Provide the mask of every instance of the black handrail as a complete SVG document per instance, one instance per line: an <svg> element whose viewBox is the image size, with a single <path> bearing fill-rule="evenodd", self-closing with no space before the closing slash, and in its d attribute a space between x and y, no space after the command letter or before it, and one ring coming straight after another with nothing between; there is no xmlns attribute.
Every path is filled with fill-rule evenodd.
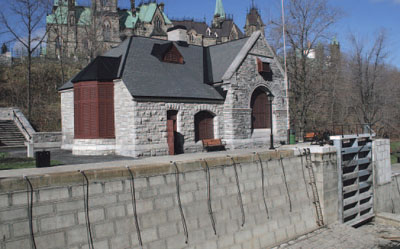
<svg viewBox="0 0 400 249"><path fill-rule="evenodd" d="M30 141L32 138L28 131L27 130L24 126L22 122L16 114L15 110L13 110L13 118L15 121L15 117L19 123L28 136Z"/></svg>

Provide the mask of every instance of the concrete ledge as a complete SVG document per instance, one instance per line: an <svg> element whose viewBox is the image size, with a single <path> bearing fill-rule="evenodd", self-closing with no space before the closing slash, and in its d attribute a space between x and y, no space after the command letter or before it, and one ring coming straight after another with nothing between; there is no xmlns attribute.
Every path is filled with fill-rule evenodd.
<svg viewBox="0 0 400 249"><path fill-rule="evenodd" d="M172 174L176 172L175 165L168 159L177 158L176 165L180 173L204 170L206 167L206 162L209 168L216 167L229 167L234 164L258 162L260 157L263 161L280 159L281 158L292 158L294 154L292 150L284 150L280 151L259 151L258 155L249 151L242 154L232 154L231 158L226 155L222 155L199 157L199 155L193 154L193 159L189 159L178 161L179 157L148 158L148 160L126 161L120 161L103 163L80 165L61 166L48 168L28 169L3 171L3 176L0 180L0 193L6 191L26 190L26 182L23 178L24 175L29 177L35 189L40 188L59 186L66 186L76 184L81 184L83 179L81 174L77 170L84 170L90 181L101 181L114 180L120 178L129 178L130 174L126 167L130 168L135 177L147 177L159 175Z"/></svg>
<svg viewBox="0 0 400 249"><path fill-rule="evenodd" d="M375 220L377 223L381 223L386 225L395 226L400 226L400 216L399 214L385 213L377 213L375 216Z"/></svg>

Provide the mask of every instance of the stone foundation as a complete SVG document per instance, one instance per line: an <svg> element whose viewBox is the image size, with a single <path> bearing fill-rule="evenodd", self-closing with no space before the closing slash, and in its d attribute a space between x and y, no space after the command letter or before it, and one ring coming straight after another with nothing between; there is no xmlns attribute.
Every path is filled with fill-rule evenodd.
<svg viewBox="0 0 400 249"><path fill-rule="evenodd" d="M110 155L115 154L115 139L74 139L74 143L72 146L72 154L75 155Z"/></svg>

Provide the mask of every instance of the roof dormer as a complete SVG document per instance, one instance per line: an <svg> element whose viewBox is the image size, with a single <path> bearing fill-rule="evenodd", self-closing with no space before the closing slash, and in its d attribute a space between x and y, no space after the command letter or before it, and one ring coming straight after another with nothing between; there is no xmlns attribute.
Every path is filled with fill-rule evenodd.
<svg viewBox="0 0 400 249"><path fill-rule="evenodd" d="M178 49L173 42L168 42L170 43L160 44L154 44L151 54L160 60L160 61L165 62L180 64L184 64L184 59L182 55L179 51Z"/></svg>

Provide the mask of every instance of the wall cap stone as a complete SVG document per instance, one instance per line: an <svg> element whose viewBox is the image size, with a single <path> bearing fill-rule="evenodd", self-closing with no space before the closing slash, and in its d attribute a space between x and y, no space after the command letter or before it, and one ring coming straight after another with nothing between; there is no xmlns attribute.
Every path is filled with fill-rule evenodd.
<svg viewBox="0 0 400 249"><path fill-rule="evenodd" d="M21 190L27 190L26 182L23 177L28 176L33 185L34 189L59 186L67 186L71 185L82 184L83 180L82 174L77 170L83 170L86 174L90 182L103 181L107 181L119 179L130 179L130 174L126 167L130 168L135 177L142 178L160 175L174 174L177 170L172 162L165 163L163 162L148 162L144 160L139 160L135 161L121 161L92 164L63 166L47 168L33 169L28 169L4 171L3 177L0 180L0 193L4 193ZM204 160L200 159L193 159L176 161L176 165L180 173L204 170L207 162L209 168L218 167L227 167L232 166L234 161L236 164L245 163L258 162L259 159L256 153L247 152L239 155L232 155L230 158L226 155L217 155L214 157L209 157ZM267 151L257 152L262 161L272 160L276 160L280 158L289 158L295 156L293 150L278 150L274 151Z"/></svg>

